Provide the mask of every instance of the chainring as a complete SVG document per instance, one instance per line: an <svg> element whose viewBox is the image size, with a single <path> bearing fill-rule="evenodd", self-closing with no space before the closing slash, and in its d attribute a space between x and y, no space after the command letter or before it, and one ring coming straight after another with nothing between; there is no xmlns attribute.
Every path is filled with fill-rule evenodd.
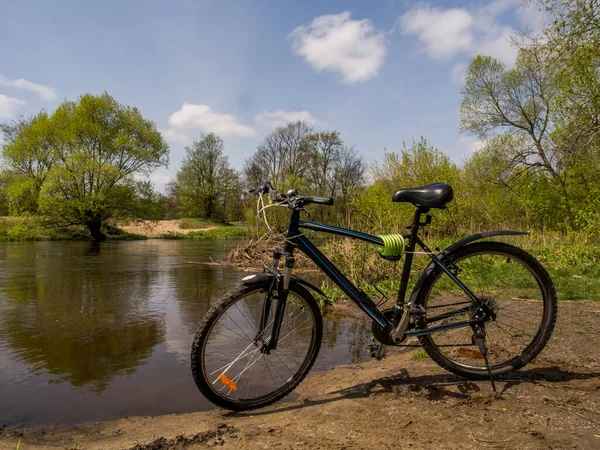
<svg viewBox="0 0 600 450"><path fill-rule="evenodd" d="M380 343L385 345L392 346L397 345L397 343L393 342L389 334L377 321L372 321L372 333L374 338ZM393 308L389 308L382 311L382 315L391 322L393 320L395 312ZM400 319L403 313L400 310Z"/></svg>

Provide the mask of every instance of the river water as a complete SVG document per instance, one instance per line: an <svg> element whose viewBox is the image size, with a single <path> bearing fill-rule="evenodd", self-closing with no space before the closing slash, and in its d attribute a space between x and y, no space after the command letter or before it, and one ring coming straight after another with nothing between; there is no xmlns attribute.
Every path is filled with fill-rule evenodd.
<svg viewBox="0 0 600 450"><path fill-rule="evenodd" d="M207 410L213 407L196 389L189 366L190 347L197 325L211 304L248 274L229 266L205 264L211 260L222 259L237 241L177 241L150 240L146 241L93 244L85 242L0 243L0 427L59 427L136 415L153 415ZM366 320L330 316L325 318L323 343L319 357L313 370L325 370L336 365L365 360L369 334Z"/></svg>

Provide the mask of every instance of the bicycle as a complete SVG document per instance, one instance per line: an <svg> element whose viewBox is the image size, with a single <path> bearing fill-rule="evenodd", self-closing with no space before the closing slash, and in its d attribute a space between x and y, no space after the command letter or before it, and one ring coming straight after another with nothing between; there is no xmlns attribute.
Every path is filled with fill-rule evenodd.
<svg viewBox="0 0 600 450"><path fill-rule="evenodd" d="M528 234L520 231L499 230L475 234L459 241L442 250L432 251L419 237L419 230L431 223L430 209L444 209L454 196L451 185L435 183L417 188L401 189L393 195L392 201L412 203L416 208L409 231L402 234L376 236L344 228L300 220L300 213L310 204L333 205L333 198L301 196L294 189L279 195L269 181L264 180L264 185L253 191L265 209L263 195L268 193L275 206L284 206L292 210L282 249L273 251L273 264L262 273L244 277L240 285L225 295L206 313L193 342L191 358L192 373L197 387L206 398L218 406L236 411L251 410L276 402L296 388L310 370L318 354L322 337L322 319L320 309L311 291L323 295L318 287L292 274L295 250L300 250L350 298L372 321L372 334L377 343L370 350L377 359L384 358L388 347L401 345L408 337L417 337L429 357L444 369L465 378L489 379L495 392L494 378L520 369L540 353L550 338L557 318L557 304L555 288L547 272L535 258L520 248L506 243L481 240L492 236ZM357 287L302 233L301 229L322 232L359 240L375 245L384 259L395 260L405 256L397 298L393 307L382 310L367 294ZM432 260L418 278L407 303L405 299L416 245ZM279 268L283 257L283 273Z"/></svg>

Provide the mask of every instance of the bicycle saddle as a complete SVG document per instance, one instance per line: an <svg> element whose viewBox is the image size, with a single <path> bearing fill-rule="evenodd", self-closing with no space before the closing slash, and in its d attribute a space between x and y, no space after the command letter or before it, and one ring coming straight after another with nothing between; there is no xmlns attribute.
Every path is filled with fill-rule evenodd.
<svg viewBox="0 0 600 450"><path fill-rule="evenodd" d="M453 199L453 190L451 186L447 184L439 182L435 182L421 187L400 189L393 194L392 201L395 202L408 202L417 205L432 208L442 208Z"/></svg>

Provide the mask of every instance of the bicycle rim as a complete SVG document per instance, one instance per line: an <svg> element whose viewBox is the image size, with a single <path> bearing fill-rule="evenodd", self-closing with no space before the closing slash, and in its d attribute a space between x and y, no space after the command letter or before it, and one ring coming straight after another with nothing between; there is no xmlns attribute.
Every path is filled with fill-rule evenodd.
<svg viewBox="0 0 600 450"><path fill-rule="evenodd" d="M495 317L485 322L486 340L489 362L493 372L503 373L518 369L531 360L539 353L547 341L553 328L555 315L555 300L549 279L541 266L530 255L515 247L500 243L484 242L459 250L453 260L453 272L479 299L492 305ZM447 369L463 374L485 374L485 361L473 337L473 330L468 326L431 334L421 338L423 345L433 359ZM448 275L439 270L435 273L433 281L427 284L423 303L426 308L428 321L449 312L467 308L463 314L428 323L429 327L450 324L454 322L468 320L477 307Z"/></svg>
<svg viewBox="0 0 600 450"><path fill-rule="evenodd" d="M265 295L264 290L255 290L225 303L222 312L214 318L202 347L201 360L203 374L210 389L218 396L229 402L242 404L262 402L278 396L297 384L311 362L318 329L317 320L313 310L304 298L290 291L287 301L276 350L267 353L261 350L264 344L270 340L273 322L273 317L277 301L273 300L266 327L260 335L258 331Z"/></svg>

